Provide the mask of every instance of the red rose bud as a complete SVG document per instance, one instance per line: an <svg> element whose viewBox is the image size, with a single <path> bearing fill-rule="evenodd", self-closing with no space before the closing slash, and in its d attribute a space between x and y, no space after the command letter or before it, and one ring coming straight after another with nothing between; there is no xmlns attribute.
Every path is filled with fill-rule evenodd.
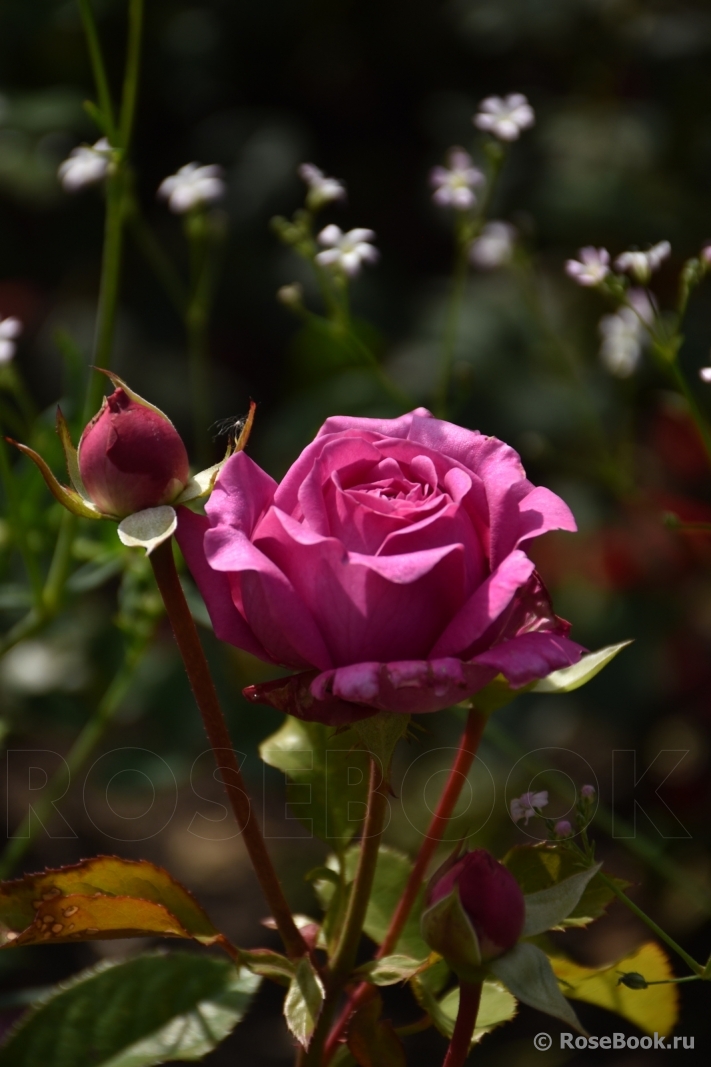
<svg viewBox="0 0 711 1067"><path fill-rule="evenodd" d="M466 973L495 958L514 946L520 938L524 926L525 906L523 894L514 876L485 849L477 849L458 859L452 857L434 874L427 887L421 923L423 936L431 948L443 956L454 970L466 977Z"/></svg>
<svg viewBox="0 0 711 1067"><path fill-rule="evenodd" d="M168 418L152 406L141 402L119 386L110 397L105 397L101 409L84 430L78 448L78 463L82 481L90 499L102 513L121 518L146 509L172 503L184 488L190 478L187 452L181 438Z"/></svg>

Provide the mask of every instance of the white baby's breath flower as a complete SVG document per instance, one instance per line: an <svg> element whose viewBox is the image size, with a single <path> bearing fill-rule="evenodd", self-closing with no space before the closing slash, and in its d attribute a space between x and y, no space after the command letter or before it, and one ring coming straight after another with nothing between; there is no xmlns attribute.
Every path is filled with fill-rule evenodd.
<svg viewBox="0 0 711 1067"><path fill-rule="evenodd" d="M5 318L0 318L0 365L8 363L14 356L16 348L15 340L22 333L22 323L15 317L10 316Z"/></svg>
<svg viewBox="0 0 711 1067"><path fill-rule="evenodd" d="M655 310L646 291L642 289L631 289L627 295L632 307L622 307L616 313L603 316L598 327L602 340L600 351L600 358L603 364L610 373L619 378L626 378L632 375L638 366L643 349L650 340L645 324L651 324L655 315Z"/></svg>
<svg viewBox="0 0 711 1067"><path fill-rule="evenodd" d="M92 184L98 183L106 177L111 163L112 150L107 138L102 138L92 146L82 145L73 149L67 159L61 163L58 169L58 176L63 187L68 192L76 192Z"/></svg>
<svg viewBox="0 0 711 1067"><path fill-rule="evenodd" d="M548 791L534 792L530 791L523 794L521 797L515 798L510 802L510 809L511 817L515 823L523 818L527 826L530 818L536 815L536 809L540 809L544 807L548 804Z"/></svg>
<svg viewBox="0 0 711 1067"><path fill-rule="evenodd" d="M317 240L325 249L316 255L316 260L320 265L342 271L350 277L354 277L359 273L363 262L376 263L379 257L379 251L370 243L375 237L375 233L370 229L356 228L344 233L338 226L331 224L319 233Z"/></svg>
<svg viewBox="0 0 711 1067"><path fill-rule="evenodd" d="M484 226L479 237L474 240L470 249L470 259L473 265L481 269L488 270L494 269L508 265L512 260L514 254L517 231L512 225L503 221L493 220Z"/></svg>
<svg viewBox="0 0 711 1067"><path fill-rule="evenodd" d="M307 204L312 210L317 210L329 202L344 200L346 196L346 189L344 183L332 177L326 176L318 167L310 163L304 163L298 169L299 177L308 185Z"/></svg>
<svg viewBox="0 0 711 1067"><path fill-rule="evenodd" d="M492 96L485 99L479 104L479 109L472 121L477 128L490 133L502 140L510 142L518 139L523 130L532 126L535 121L535 113L524 94L514 93L504 97Z"/></svg>
<svg viewBox="0 0 711 1067"><path fill-rule="evenodd" d="M705 383L711 383L711 366L707 366L699 369L699 376L701 380Z"/></svg>
<svg viewBox="0 0 711 1067"><path fill-rule="evenodd" d="M169 208L174 214L184 214L195 208L215 201L222 198L225 192L222 167L215 165L202 166L195 162L191 162L163 180L158 189L158 196L167 200Z"/></svg>
<svg viewBox="0 0 711 1067"><path fill-rule="evenodd" d="M617 270L629 273L635 280L643 284L648 282L653 272L659 268L664 259L668 257L671 251L671 244L667 241L662 241L645 251L633 250L627 251L619 255L614 262Z"/></svg>
<svg viewBox="0 0 711 1067"><path fill-rule="evenodd" d="M579 260L570 259L566 263L566 273L580 285L590 287L599 285L609 273L609 263L610 259L609 252L603 248L598 249L588 246L579 250Z"/></svg>
<svg viewBox="0 0 711 1067"><path fill-rule="evenodd" d="M448 167L437 166L431 169L429 177L430 183L434 189L433 200L440 206L452 207L458 210L467 210L475 204L476 198L473 190L484 182L484 174L475 167L469 154L462 148L454 147L449 150L447 159Z"/></svg>

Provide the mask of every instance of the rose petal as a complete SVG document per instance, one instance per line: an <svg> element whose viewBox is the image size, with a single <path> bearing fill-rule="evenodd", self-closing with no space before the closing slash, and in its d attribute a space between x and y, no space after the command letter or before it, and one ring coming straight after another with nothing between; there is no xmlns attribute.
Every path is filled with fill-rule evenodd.
<svg viewBox="0 0 711 1067"><path fill-rule="evenodd" d="M205 553L209 564L213 569L233 575L233 597L238 594L247 621L256 636L275 661L289 666L328 669L332 661L316 622L288 579L277 566L253 545L244 534L231 527L222 525L208 530L205 536Z"/></svg>
<svg viewBox="0 0 711 1067"><path fill-rule="evenodd" d="M178 523L176 538L193 577L205 602L216 635L218 639L234 645L264 660L275 662L258 640L234 603L230 589L229 579L221 572L212 568L208 563L204 548L204 537L209 528L209 521L204 516L196 514L185 507L179 507L178 511Z"/></svg>
<svg viewBox="0 0 711 1067"><path fill-rule="evenodd" d="M431 651L432 656L466 655L467 652L509 605L519 589L523 587L534 571L534 564L522 551L518 550L511 553L494 573L479 587L449 624Z"/></svg>

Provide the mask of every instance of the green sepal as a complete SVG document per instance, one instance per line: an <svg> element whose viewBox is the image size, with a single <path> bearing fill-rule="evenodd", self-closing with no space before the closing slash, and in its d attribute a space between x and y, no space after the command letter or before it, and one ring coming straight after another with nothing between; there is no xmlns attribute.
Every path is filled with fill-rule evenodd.
<svg viewBox="0 0 711 1067"><path fill-rule="evenodd" d="M49 490L62 506L77 516L91 519L114 518L113 516L104 515L90 502L83 499L77 491L63 485L57 480L46 462L39 454L29 447L7 437L7 441L31 459L39 469Z"/></svg>
<svg viewBox="0 0 711 1067"><path fill-rule="evenodd" d="M353 729L358 735L364 748L379 761L384 776L389 780L393 754L398 741L406 734L410 721L410 715L381 711L375 715L361 720L353 724Z"/></svg>
<svg viewBox="0 0 711 1067"><path fill-rule="evenodd" d="M524 897L526 909L524 928L521 937L535 936L560 925L576 908L588 884L601 868L603 864L599 863L570 876L547 888L529 894Z"/></svg>
<svg viewBox="0 0 711 1067"><path fill-rule="evenodd" d="M543 951L529 942L520 942L509 951L489 962L488 968L518 1000L538 1010L561 1020L585 1035L585 1031L572 1008L561 992L549 959Z"/></svg>
<svg viewBox="0 0 711 1067"><path fill-rule="evenodd" d="M467 981L480 981L482 977L481 966L481 951L477 935L461 903L458 889L456 886L449 894L422 912L421 925L422 936L430 947L445 959L447 963L459 976Z"/></svg>

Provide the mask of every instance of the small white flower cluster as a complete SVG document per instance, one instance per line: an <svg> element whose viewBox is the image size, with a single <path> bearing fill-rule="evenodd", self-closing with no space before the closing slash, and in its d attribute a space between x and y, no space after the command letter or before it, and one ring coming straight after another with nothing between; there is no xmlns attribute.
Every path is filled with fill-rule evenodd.
<svg viewBox="0 0 711 1067"><path fill-rule="evenodd" d="M590 245L579 250L579 260L570 259L566 263L566 273L580 285L592 287L600 284L610 272L609 264L610 260L609 252L603 248L596 249Z"/></svg>
<svg viewBox="0 0 711 1067"><path fill-rule="evenodd" d="M619 378L626 378L632 375L638 366L643 349L649 340L649 334L644 324L651 325L655 316L655 310L646 291L642 289L630 289L627 296L632 307L622 307L616 313L603 316L598 326L602 339L599 358L610 373Z"/></svg>
<svg viewBox="0 0 711 1067"><path fill-rule="evenodd" d="M0 366L9 363L15 355L16 347L16 340L22 331L22 323L15 317L10 316L5 318L0 318Z"/></svg>
<svg viewBox="0 0 711 1067"><path fill-rule="evenodd" d="M509 265L512 261L515 249L517 233L515 227L505 221L493 220L484 226L478 238L473 241L469 253L470 261L474 266L484 270L491 270Z"/></svg>
<svg viewBox="0 0 711 1067"><path fill-rule="evenodd" d="M184 214L194 209L216 201L222 198L225 192L225 183L223 179L223 169L218 165L201 166L196 161L183 166L174 174L164 179L158 189L158 196L167 200L169 209L176 214Z"/></svg>
<svg viewBox="0 0 711 1067"><path fill-rule="evenodd" d="M662 241L644 251L630 250L619 255L614 262L616 270L627 273L641 284L646 284L654 271L658 270L664 260L670 255L672 245L667 241ZM580 285L593 287L598 285L610 274L610 254L607 249L588 246L579 250L579 260L571 259L566 262L566 273Z"/></svg>
<svg viewBox="0 0 711 1067"><path fill-rule="evenodd" d="M476 202L475 188L483 184L485 180L483 173L473 165L472 157L461 147L452 147L448 153L448 167L436 166L430 172L430 184L434 188L433 199L438 205L449 207L462 211L470 209Z"/></svg>
<svg viewBox="0 0 711 1067"><path fill-rule="evenodd" d="M373 230L362 228L355 228L344 233L337 225L331 224L323 229L318 235L317 242L325 248L315 256L317 263L337 272L343 272L349 277L355 277L359 274L363 263L376 263L379 257L379 251L370 243L375 237Z"/></svg>
<svg viewBox="0 0 711 1067"><path fill-rule="evenodd" d="M514 93L504 97L492 96L485 99L480 103L478 111L472 121L478 129L491 133L500 140L510 142L518 139L522 131L534 125L535 121L535 113L524 94Z"/></svg>
<svg viewBox="0 0 711 1067"><path fill-rule="evenodd" d="M523 818L526 826L528 825L529 819L537 814L536 809L540 809L544 807L548 804L548 791L534 792L530 791L525 793L521 796L513 799L510 803L510 812L512 820L516 822Z"/></svg>
<svg viewBox="0 0 711 1067"><path fill-rule="evenodd" d="M112 149L107 138L102 138L92 146L82 145L74 148L67 159L61 163L58 169L58 176L63 187L67 192L74 193L90 185L98 183L106 177L111 163Z"/></svg>
<svg viewBox="0 0 711 1067"><path fill-rule="evenodd" d="M298 175L306 184L308 188L307 199L307 206L313 210L317 210L328 203L346 199L346 189L344 183L334 178L326 176L318 167L310 163L304 163L298 167Z"/></svg>
<svg viewBox="0 0 711 1067"><path fill-rule="evenodd" d="M641 284L645 284L651 279L651 274L659 268L664 260L670 255L671 249L670 242L665 240L656 244L645 251L631 250L620 254L615 261L615 266L617 270L628 273Z"/></svg>
<svg viewBox="0 0 711 1067"><path fill-rule="evenodd" d="M193 162L182 167L174 174L164 179L158 190L158 195L167 200L170 210L177 214L183 214L195 208L215 201L223 197L225 190L222 167L215 165L203 166ZM72 193L104 180L108 174L112 163L113 150L107 138L102 138L92 146L82 145L73 149L67 159L60 164L57 174L65 190Z"/></svg>

